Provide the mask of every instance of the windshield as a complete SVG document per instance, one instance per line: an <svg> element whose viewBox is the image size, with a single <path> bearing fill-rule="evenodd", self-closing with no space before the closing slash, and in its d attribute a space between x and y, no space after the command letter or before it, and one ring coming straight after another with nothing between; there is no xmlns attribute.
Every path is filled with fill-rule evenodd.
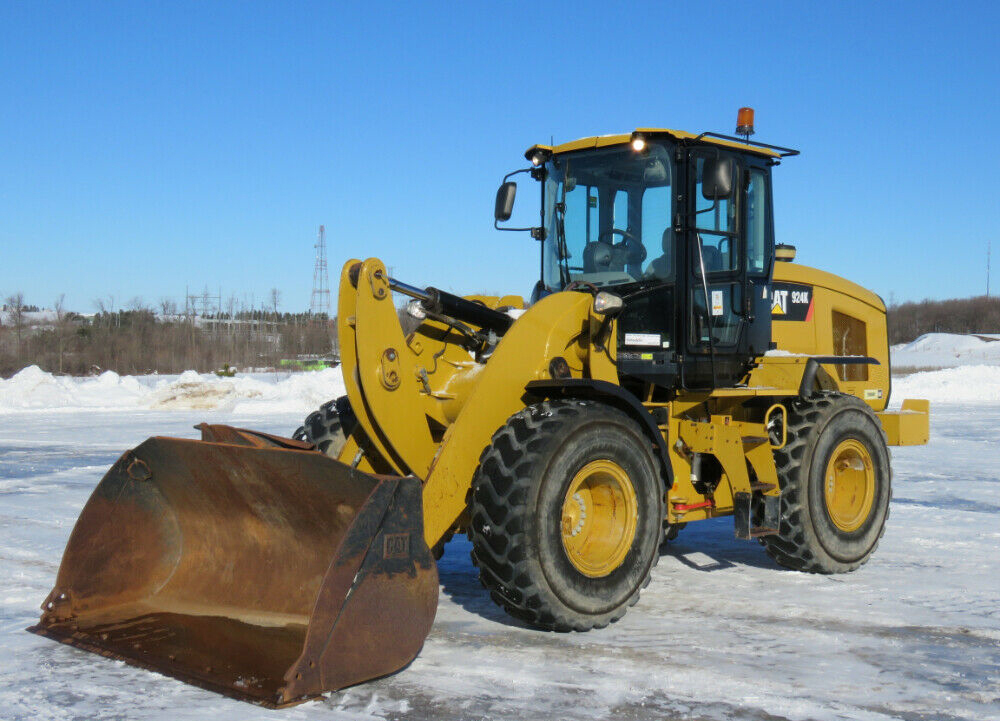
<svg viewBox="0 0 1000 721"><path fill-rule="evenodd" d="M628 146L583 151L554 157L548 163L544 194L544 214L546 231L542 263L543 282L551 290L560 290L573 281L584 281L599 286L618 285L648 279L671 279L674 274L674 246L672 234L672 199L673 163L668 149L660 143L651 143L645 153L637 153Z"/></svg>

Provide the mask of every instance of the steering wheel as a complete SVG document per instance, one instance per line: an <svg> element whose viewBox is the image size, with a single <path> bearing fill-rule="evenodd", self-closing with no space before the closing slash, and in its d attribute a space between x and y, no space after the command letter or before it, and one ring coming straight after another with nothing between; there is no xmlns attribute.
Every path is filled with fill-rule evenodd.
<svg viewBox="0 0 1000 721"><path fill-rule="evenodd" d="M624 245L625 241L629 239L638 242L636 235L629 231L615 228L612 229L601 231L598 236L597 242L601 242L601 239L606 235L620 234L623 238L622 244ZM613 241L610 245L614 245Z"/></svg>
<svg viewBox="0 0 1000 721"><path fill-rule="evenodd" d="M592 294L595 295L600 292L598 287L593 283L582 280L574 280L566 286L563 290L568 291L584 288Z"/></svg>

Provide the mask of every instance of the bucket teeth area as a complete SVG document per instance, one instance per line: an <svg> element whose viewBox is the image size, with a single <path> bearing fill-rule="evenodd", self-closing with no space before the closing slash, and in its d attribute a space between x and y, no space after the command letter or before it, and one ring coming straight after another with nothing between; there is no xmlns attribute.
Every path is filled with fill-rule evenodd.
<svg viewBox="0 0 1000 721"><path fill-rule="evenodd" d="M300 654L307 631L306 625L259 626L225 616L203 616L163 612L150 612L142 606L116 608L113 612L89 618L37 626L30 629L41 635L135 665L157 671L206 688L271 706L279 705L279 690L284 683L284 675ZM103 615L109 620L102 622Z"/></svg>

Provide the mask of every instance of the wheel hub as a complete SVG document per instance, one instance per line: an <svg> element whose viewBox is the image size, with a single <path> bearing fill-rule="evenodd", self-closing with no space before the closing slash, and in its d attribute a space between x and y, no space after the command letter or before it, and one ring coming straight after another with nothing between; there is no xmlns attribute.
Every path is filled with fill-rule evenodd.
<svg viewBox="0 0 1000 721"><path fill-rule="evenodd" d="M563 546L569 560L579 572L589 577L606 576L622 564L635 539L638 511L636 492L627 474L622 467L608 459L589 462L576 473L567 490L562 507L561 530Z"/></svg>
<svg viewBox="0 0 1000 721"><path fill-rule="evenodd" d="M860 528L867 519L873 505L875 493L875 473L870 453L864 444L854 439L846 439L835 448L829 459L824 477L824 496L827 512L831 520L838 529L845 532L851 532Z"/></svg>

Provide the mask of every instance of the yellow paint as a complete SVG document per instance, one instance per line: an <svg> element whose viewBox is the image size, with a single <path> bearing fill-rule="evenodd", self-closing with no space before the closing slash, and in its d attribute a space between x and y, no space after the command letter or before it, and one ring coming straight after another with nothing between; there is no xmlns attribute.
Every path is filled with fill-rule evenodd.
<svg viewBox="0 0 1000 721"><path fill-rule="evenodd" d="M634 543L638 514L638 504L635 490L627 474L621 466L609 460L595 460L582 468L574 477L566 491L562 509L561 526L562 543L568 559L583 575L593 578L606 576L620 566Z"/></svg>
<svg viewBox="0 0 1000 721"><path fill-rule="evenodd" d="M455 422L447 429L425 484L423 497L426 539L431 546L453 527L465 509L472 479L481 454L489 443L493 433L504 425L508 418L524 407L522 398L526 384L532 380L548 378L548 363L554 356L562 356L568 360L585 329L592 300L588 293L563 292L547 296L534 305L511 326L497 347L488 363L481 369Z"/></svg>
<svg viewBox="0 0 1000 721"><path fill-rule="evenodd" d="M900 411L888 411L877 414L887 435L889 444L898 446L927 444L929 437L929 401L921 399L905 399Z"/></svg>
<svg viewBox="0 0 1000 721"><path fill-rule="evenodd" d="M426 476L435 450L420 394L421 385L415 367L417 357L404 338L388 286L384 281L388 276L385 266L377 259L368 259L360 269L355 315L366 322L358 322L355 332L356 351L361 389L370 415L385 448L391 451L403 471L421 477Z"/></svg>
<svg viewBox="0 0 1000 721"><path fill-rule="evenodd" d="M850 438L841 442L834 450L826 467L823 481L825 506L830 519L838 529L847 533L854 531L861 527L868 518L874 501L876 480L872 460L867 448L858 440Z"/></svg>
<svg viewBox="0 0 1000 721"><path fill-rule="evenodd" d="M359 358L356 340L356 328L359 324L356 314L357 308L357 292L350 278L352 268L361 262L356 259L351 259L342 267L338 298L338 332L341 348L341 365L346 391L359 425L370 447L369 455L376 454L377 457L369 459L369 464L376 468L403 474L402 465L388 452L364 395L359 378ZM376 319L362 317L361 325L369 325ZM345 460L344 450L340 459Z"/></svg>
<svg viewBox="0 0 1000 721"><path fill-rule="evenodd" d="M772 338L780 350L803 355L843 355L842 350L834 346L833 313L838 312L865 323L867 355L876 359L880 364L868 366L868 379L864 381L839 381L836 366L825 365L818 379L822 387L858 396L876 411L884 410L890 394L889 353L884 304L878 296L856 284L827 272L794 263L776 263L774 276L776 283L786 282L806 285L812 288L812 316L810 321L796 321L784 320L772 314ZM789 369L784 367L774 375L765 369L754 373L752 385L781 382L797 387L797 379L791 379L785 374ZM782 362L781 358L765 357L764 364Z"/></svg>
<svg viewBox="0 0 1000 721"><path fill-rule="evenodd" d="M559 154L588 149L627 144L631 141L632 133L586 137L553 146L547 145L533 145L525 153L525 157L529 159L534 151L539 149L550 151L555 154ZM699 142L764 156L776 158L780 157L780 152L739 142L710 137L703 137ZM637 128L634 132L643 134L651 138L658 136L665 136L675 140L692 140L700 134L679 130L659 128Z"/></svg>

